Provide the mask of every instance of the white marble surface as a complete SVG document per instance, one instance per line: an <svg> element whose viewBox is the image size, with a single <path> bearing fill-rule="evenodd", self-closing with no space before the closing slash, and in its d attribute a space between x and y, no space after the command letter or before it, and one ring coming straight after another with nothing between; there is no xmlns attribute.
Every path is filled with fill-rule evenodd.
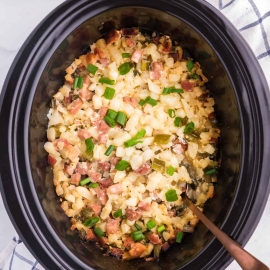
<svg viewBox="0 0 270 270"><path fill-rule="evenodd" d="M0 89L1 89L6 75L14 57L26 38L40 21L56 6L63 2L63 0L23 0L0 0L0 69ZM270 266L270 200L268 200L264 213L256 230L246 246L246 250ZM7 215L0 194L0 214L1 218L0 227L0 252L1 252L14 235L14 229ZM226 270L235 270L240 269L236 262L233 262Z"/></svg>

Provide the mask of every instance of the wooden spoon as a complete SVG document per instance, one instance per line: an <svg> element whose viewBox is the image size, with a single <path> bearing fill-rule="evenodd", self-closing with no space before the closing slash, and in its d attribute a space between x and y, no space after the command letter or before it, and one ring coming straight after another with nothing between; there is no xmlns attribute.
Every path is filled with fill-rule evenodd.
<svg viewBox="0 0 270 270"><path fill-rule="evenodd" d="M269 270L269 268L264 264L249 253L241 247L238 243L233 240L216 226L193 204L191 200L187 198L186 193L182 193L181 195L184 203L204 224L216 237L218 239L231 255L238 263L241 267L242 269L247 270Z"/></svg>

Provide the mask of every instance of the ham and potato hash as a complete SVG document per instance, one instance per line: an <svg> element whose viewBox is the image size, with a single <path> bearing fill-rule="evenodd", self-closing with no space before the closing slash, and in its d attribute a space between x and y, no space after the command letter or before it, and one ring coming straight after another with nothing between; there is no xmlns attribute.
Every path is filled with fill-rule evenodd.
<svg viewBox="0 0 270 270"><path fill-rule="evenodd" d="M173 242L181 243L184 233L192 233L198 221L197 217L183 205L180 194L185 191L201 210L208 199L213 197L218 164L215 160L217 150L216 146L220 131L217 127L213 105L214 101L204 84L207 80L197 62L183 56L183 49L172 41L169 36L160 36L155 33L151 36L142 35L135 27L121 30L111 30L106 36L90 46L91 52L76 59L66 70L65 83L53 97L52 106L48 114L49 122L47 133L48 142L44 146L48 154L48 162L53 167L54 179L57 194L60 198L62 208L71 220L71 230L77 230L84 240L97 242L107 253L125 260L145 257L148 261L158 259L160 252L166 251Z"/></svg>

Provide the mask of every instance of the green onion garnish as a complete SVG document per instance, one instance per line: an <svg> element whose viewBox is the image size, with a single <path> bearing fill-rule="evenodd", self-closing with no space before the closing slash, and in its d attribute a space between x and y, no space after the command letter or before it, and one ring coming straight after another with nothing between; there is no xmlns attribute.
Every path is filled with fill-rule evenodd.
<svg viewBox="0 0 270 270"><path fill-rule="evenodd" d="M169 190L165 193L166 199L168 202L173 202L178 200L178 197L176 193L176 190L172 189Z"/></svg>
<svg viewBox="0 0 270 270"><path fill-rule="evenodd" d="M191 60L193 59L189 59L187 64L187 68L190 73L192 69L193 69L194 65L193 61Z"/></svg>
<svg viewBox="0 0 270 270"><path fill-rule="evenodd" d="M104 121L111 127L115 127L116 124L114 119L113 119L106 115L104 118Z"/></svg>
<svg viewBox="0 0 270 270"><path fill-rule="evenodd" d="M192 133L194 129L194 127L195 127L193 122L191 122L187 124L184 130L184 133Z"/></svg>
<svg viewBox="0 0 270 270"><path fill-rule="evenodd" d="M78 183L82 186L85 185L91 182L90 178L86 178L82 180Z"/></svg>
<svg viewBox="0 0 270 270"><path fill-rule="evenodd" d="M80 89L82 88L83 84L83 77L79 76L78 79L77 87Z"/></svg>
<svg viewBox="0 0 270 270"><path fill-rule="evenodd" d="M167 87L169 88L164 88L162 93L163 95L167 95L171 93L172 87Z"/></svg>
<svg viewBox="0 0 270 270"><path fill-rule="evenodd" d="M205 172L206 175L212 175L217 173L217 171L214 167L213 169L211 169Z"/></svg>
<svg viewBox="0 0 270 270"><path fill-rule="evenodd" d="M125 215L123 215L122 218L125 219L128 217Z"/></svg>
<svg viewBox="0 0 270 270"><path fill-rule="evenodd" d="M194 79L198 79L200 77L198 75L194 73L194 75L193 73L191 77Z"/></svg>
<svg viewBox="0 0 270 270"><path fill-rule="evenodd" d="M77 77L75 77L73 85L73 89L76 89L77 87L79 78Z"/></svg>
<svg viewBox="0 0 270 270"><path fill-rule="evenodd" d="M100 185L97 183L91 183L87 186L90 188L96 188Z"/></svg>
<svg viewBox="0 0 270 270"><path fill-rule="evenodd" d="M135 223L134 225L138 231L141 231L142 229L139 225Z"/></svg>
<svg viewBox="0 0 270 270"><path fill-rule="evenodd" d="M172 166L168 167L168 168L166 172L168 175L172 176L174 174L175 170L176 169Z"/></svg>
<svg viewBox="0 0 270 270"><path fill-rule="evenodd" d="M104 233L100 230L102 229L96 228L95 227L94 231L96 235L100 237L104 236Z"/></svg>
<svg viewBox="0 0 270 270"><path fill-rule="evenodd" d="M166 230L165 226L163 225L162 225L158 227L157 230L159 233L160 233Z"/></svg>
<svg viewBox="0 0 270 270"><path fill-rule="evenodd" d="M118 112L117 116L115 120L115 121L121 125L122 126L124 126L125 125L127 120L127 116L126 114L122 112Z"/></svg>
<svg viewBox="0 0 270 270"><path fill-rule="evenodd" d="M115 84L115 80L112 80L108 78L102 77L99 79L100 84L101 83L102 83L110 85L114 85Z"/></svg>
<svg viewBox="0 0 270 270"><path fill-rule="evenodd" d="M145 138L144 137L146 133L146 130L144 129L140 129L142 130L139 130L135 136L136 140L137 139Z"/></svg>
<svg viewBox="0 0 270 270"><path fill-rule="evenodd" d="M115 167L116 170L120 171L124 171L126 168L130 166L129 162L126 161L126 160L123 160L119 161L117 165Z"/></svg>
<svg viewBox="0 0 270 270"><path fill-rule="evenodd" d="M181 118L180 117L176 117L174 121L174 126L176 127L180 127L181 122Z"/></svg>
<svg viewBox="0 0 270 270"><path fill-rule="evenodd" d="M132 239L136 242L139 241L140 241L145 238L145 237L142 232L143 231L138 230L140 231L133 231L131 234Z"/></svg>
<svg viewBox="0 0 270 270"><path fill-rule="evenodd" d="M126 148L131 147L139 143L142 143L143 141L138 140L142 138L145 136L146 132L146 130L144 129L140 129L142 130L139 130L135 136L131 139L125 142L124 141L124 145Z"/></svg>
<svg viewBox="0 0 270 270"><path fill-rule="evenodd" d="M141 100L139 103L140 106L144 106L146 102L145 100Z"/></svg>
<svg viewBox="0 0 270 270"><path fill-rule="evenodd" d="M92 64L90 64L87 66L87 70L92 74L95 75L95 74L98 69L98 67Z"/></svg>
<svg viewBox="0 0 270 270"><path fill-rule="evenodd" d="M176 114L174 109L170 109L169 108L168 113L171 118L174 118Z"/></svg>
<svg viewBox="0 0 270 270"><path fill-rule="evenodd" d="M171 93L184 93L184 90L182 89L177 89L173 88L171 91Z"/></svg>
<svg viewBox="0 0 270 270"><path fill-rule="evenodd" d="M158 101L154 99L149 96L145 99L145 102L151 105L152 106L156 106L158 103Z"/></svg>
<svg viewBox="0 0 270 270"><path fill-rule="evenodd" d="M130 53L122 53L122 58L131 58L131 57Z"/></svg>
<svg viewBox="0 0 270 270"><path fill-rule="evenodd" d="M147 228L150 230L156 226L156 222L152 219L150 220L146 223Z"/></svg>
<svg viewBox="0 0 270 270"><path fill-rule="evenodd" d="M125 63L120 66L119 66L118 70L120 75L126 75L131 69L130 63L128 62Z"/></svg>
<svg viewBox="0 0 270 270"><path fill-rule="evenodd" d="M105 152L104 155L109 156L115 148L115 146L114 145L110 145Z"/></svg>
<svg viewBox="0 0 270 270"><path fill-rule="evenodd" d="M182 242L183 234L184 236L183 232L178 232L177 234L176 241L177 243L181 243Z"/></svg>
<svg viewBox="0 0 270 270"><path fill-rule="evenodd" d="M122 209L119 209L113 213L113 217L117 218L122 216Z"/></svg>
<svg viewBox="0 0 270 270"><path fill-rule="evenodd" d="M104 94L104 98L109 99L107 100L112 100L113 97L115 93L115 89L108 87L106 87Z"/></svg>
<svg viewBox="0 0 270 270"><path fill-rule="evenodd" d="M85 140L86 148L87 148L87 152L89 153L93 152L94 146L94 144L91 138L89 138Z"/></svg>
<svg viewBox="0 0 270 270"><path fill-rule="evenodd" d="M89 227L91 227L95 225L99 220L99 218L97 217L91 217L93 218L89 218L84 221L83 225Z"/></svg>
<svg viewBox="0 0 270 270"><path fill-rule="evenodd" d="M106 115L113 119L115 119L118 113L118 112L115 111L111 109L107 109L109 110L107 111Z"/></svg>

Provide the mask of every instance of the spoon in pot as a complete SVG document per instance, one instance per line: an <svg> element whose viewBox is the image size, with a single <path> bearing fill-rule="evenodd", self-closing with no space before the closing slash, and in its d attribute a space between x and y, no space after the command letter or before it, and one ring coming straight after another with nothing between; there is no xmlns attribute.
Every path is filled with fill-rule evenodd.
<svg viewBox="0 0 270 270"><path fill-rule="evenodd" d="M238 263L241 267L242 269L247 270L269 270L269 268L264 264L249 253L241 247L238 243L233 240L216 226L199 210L187 196L186 193L182 193L181 196L184 203L204 224L216 237L222 244L227 250L230 254Z"/></svg>

